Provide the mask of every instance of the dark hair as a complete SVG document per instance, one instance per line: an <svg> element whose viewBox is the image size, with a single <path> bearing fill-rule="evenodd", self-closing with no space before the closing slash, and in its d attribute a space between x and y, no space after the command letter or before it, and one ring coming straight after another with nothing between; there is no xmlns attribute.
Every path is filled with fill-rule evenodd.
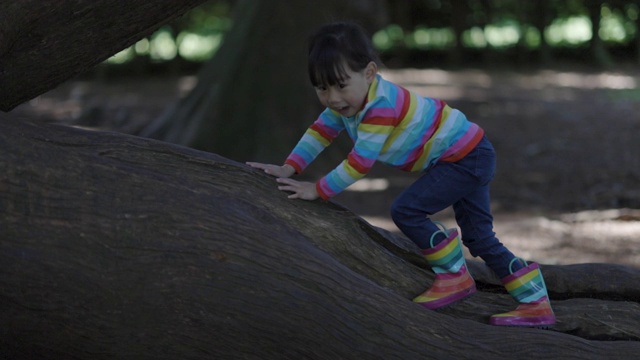
<svg viewBox="0 0 640 360"><path fill-rule="evenodd" d="M308 72L310 80L313 86L338 84L346 78L346 71L344 67L345 62L352 71L361 71L372 61L378 63L379 61L370 39L359 25L349 22L337 22L324 25L318 29L316 33L310 37L308 57Z"/></svg>

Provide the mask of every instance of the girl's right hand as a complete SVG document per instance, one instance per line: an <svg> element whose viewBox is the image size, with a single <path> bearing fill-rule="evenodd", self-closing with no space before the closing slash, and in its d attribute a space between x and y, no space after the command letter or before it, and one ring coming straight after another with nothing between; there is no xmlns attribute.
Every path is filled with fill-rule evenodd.
<svg viewBox="0 0 640 360"><path fill-rule="evenodd" d="M260 163L252 162L246 162L246 164L252 167L263 170L267 174L274 176L278 178L286 178L290 177L295 173L295 169L290 165L286 164L281 166L277 165Z"/></svg>

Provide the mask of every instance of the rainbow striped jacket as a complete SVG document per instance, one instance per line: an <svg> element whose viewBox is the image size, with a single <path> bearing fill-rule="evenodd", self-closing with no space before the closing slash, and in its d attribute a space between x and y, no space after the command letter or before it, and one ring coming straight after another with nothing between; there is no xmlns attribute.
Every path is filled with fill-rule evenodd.
<svg viewBox="0 0 640 360"><path fill-rule="evenodd" d="M293 167L299 174L345 129L355 145L345 160L316 183L318 194L325 200L336 195L367 174L376 161L407 171L414 172L421 171L438 161L454 162L460 160L476 146L484 135L483 129L468 120L463 113L448 106L444 101L419 96L395 84L384 79L378 74L369 89L363 109L354 116L347 118L328 108L323 111L318 118L306 131L285 162Z"/></svg>

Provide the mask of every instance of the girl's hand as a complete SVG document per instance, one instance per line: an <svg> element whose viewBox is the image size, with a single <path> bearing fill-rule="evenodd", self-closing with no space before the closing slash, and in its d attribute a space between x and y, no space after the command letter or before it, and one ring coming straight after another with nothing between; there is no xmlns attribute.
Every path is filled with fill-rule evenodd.
<svg viewBox="0 0 640 360"><path fill-rule="evenodd" d="M246 164L252 167L257 168L262 170L266 173L273 176L280 178L286 178L291 177L295 173L295 169L291 166L287 164L281 166L277 165L260 163L252 162L246 162Z"/></svg>
<svg viewBox="0 0 640 360"><path fill-rule="evenodd" d="M316 184L309 182L302 182L287 178L278 178L277 182L284 185L278 187L279 190L288 191L293 193L288 196L288 198L293 199L314 200L319 198L316 188Z"/></svg>

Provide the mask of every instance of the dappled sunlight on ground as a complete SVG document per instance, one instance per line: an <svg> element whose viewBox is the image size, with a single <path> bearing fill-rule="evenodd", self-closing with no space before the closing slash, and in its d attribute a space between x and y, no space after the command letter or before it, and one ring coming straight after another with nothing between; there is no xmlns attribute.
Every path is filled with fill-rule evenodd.
<svg viewBox="0 0 640 360"><path fill-rule="evenodd" d="M571 100L576 98L570 90L637 90L640 83L640 72L632 73L607 72L591 73L551 70L541 70L529 73L499 72L489 72L482 70L464 70L452 71L433 69L403 69L401 70L382 70L381 74L390 80L404 85L408 89L427 96L445 99L449 101L470 97L476 100L487 99L486 91L495 92L497 88L503 90L502 96L518 96L515 90L526 93L538 92L539 99L560 99Z"/></svg>
<svg viewBox="0 0 640 360"><path fill-rule="evenodd" d="M582 89L637 89L640 72L638 74L630 73L608 72L588 73L552 70L541 70L528 73L502 72L488 72L484 70L462 70L454 71L434 69L403 69L401 70L381 70L382 75L392 81L409 86L417 85L424 86L440 85L453 86L466 86L486 88L490 88L500 82L507 83L526 89L543 89L549 87L564 87Z"/></svg>
<svg viewBox="0 0 640 360"><path fill-rule="evenodd" d="M567 220L572 214L556 217L548 217L539 215L523 213L516 213L506 214L500 213L495 215L494 228L498 238L515 254L528 260L535 261L546 264L607 263L623 264L640 268L640 217L626 220L604 217L598 220L578 221L571 221ZM364 216L365 220L375 226L394 232L400 233L389 217L379 216ZM431 217L451 227L456 226L455 219L449 210ZM468 258L472 257L465 251Z"/></svg>

